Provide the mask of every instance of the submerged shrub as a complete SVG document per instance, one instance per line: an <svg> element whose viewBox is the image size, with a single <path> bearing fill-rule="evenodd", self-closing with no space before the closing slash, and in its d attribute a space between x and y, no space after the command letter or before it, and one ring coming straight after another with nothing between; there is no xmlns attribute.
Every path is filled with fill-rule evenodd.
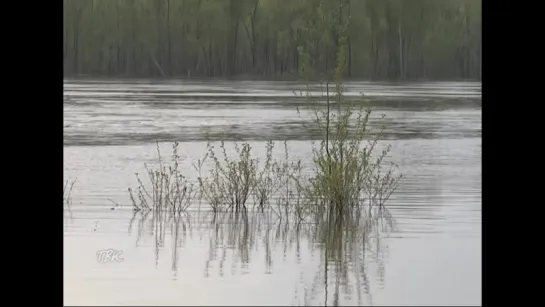
<svg viewBox="0 0 545 307"><path fill-rule="evenodd" d="M247 143L234 143L236 154L232 160L227 154L224 141L219 147L221 151L219 159L213 145L207 144L207 152L203 159L199 159L195 167L199 174L200 197L206 200L214 212L222 210L247 210L250 202L262 210L269 207L281 216L295 212L297 217L302 220L312 216L318 219L324 216L358 215L364 203L381 208L395 190L402 176L396 172L397 166L390 162L386 168L385 161L391 146L377 153L377 145L384 135L384 126L377 131L371 128L371 108L365 108L362 102L345 101L343 81L347 63L347 49L346 34L349 18L342 22L337 12L323 10L321 0L316 9L318 23L302 29L299 34L302 45L298 47L300 73L307 80L310 75L325 77L325 95L319 98L312 97L308 84L306 97L311 116L311 129L320 133L320 143L312 142L312 154L313 164L310 174L305 175L300 161L289 161L288 149L285 141L285 161L278 161L272 158L273 141L267 142L266 157L262 169L258 159L251 156L251 146ZM178 182L178 173L160 166L159 170L148 172L153 190L151 194L145 190L139 178L138 203L131 194L135 208L162 208L165 204L172 203L169 198L173 191L181 191L170 187L174 181L178 187L187 183L184 179ZM316 41L320 41L336 53L336 62L332 72L326 73L310 69L321 59L310 56ZM211 159L211 169L205 173L203 167L207 159ZM334 83L335 90L330 94L329 83ZM276 199L276 206L272 206L272 199ZM179 196L189 202L189 198Z"/></svg>
<svg viewBox="0 0 545 307"><path fill-rule="evenodd" d="M374 132L370 125L371 109L364 106L361 102L345 100L343 81L347 63L347 51L346 32L349 20L341 23L335 12L324 12L320 1L317 11L322 31L318 32L311 29L305 34L307 38L298 49L301 60L301 74L307 81L310 72L308 69L316 59L310 56L309 50L312 50L312 42L319 39L336 52L336 65L332 71L324 74L325 80L325 94L322 86L322 97L316 98L307 90L306 98L311 117L311 128L319 132L321 142L312 144L313 158L314 163L312 173L309 177L298 185L303 191L305 198L304 211L306 215L313 215L318 218L325 214L352 214L368 201L370 206L377 205L381 207L396 188L401 176L395 174L396 166L392 163L384 175L382 164L389 151L389 147L375 158L376 144L383 138L384 127ZM334 90L330 95L329 84L333 78ZM321 104L325 99L325 107Z"/></svg>
<svg viewBox="0 0 545 307"><path fill-rule="evenodd" d="M179 142L173 144L172 165L165 165L162 159L158 142L157 145L158 167L152 170L145 164L149 182L148 184L144 184L138 173L135 174L138 184L136 193L129 187L128 192L135 211L144 210L167 211L175 213L180 213L185 211L192 203L196 194L193 183L189 182L179 169L178 158L178 150Z"/></svg>
<svg viewBox="0 0 545 307"><path fill-rule="evenodd" d="M72 203L72 199L71 195L76 179L72 181L66 180L63 187L63 209L65 209L69 211L71 210Z"/></svg>
<svg viewBox="0 0 545 307"><path fill-rule="evenodd" d="M234 145L237 158L232 159L228 157L224 142L220 143L222 159L218 158L214 146L209 143L207 145L208 152L203 159L199 159L195 168L199 174L198 180L202 196L210 205L213 211L218 211L222 209L247 210L249 201L253 201L254 206L262 210L270 205L269 201L281 187L284 169L281 164L272 158L274 143L270 140L266 145L266 155L264 164L261 168L259 158L253 158L251 154L251 146L247 143L242 143L241 147L235 141ZM206 177L203 173L203 165L207 159L211 159L212 166Z"/></svg>

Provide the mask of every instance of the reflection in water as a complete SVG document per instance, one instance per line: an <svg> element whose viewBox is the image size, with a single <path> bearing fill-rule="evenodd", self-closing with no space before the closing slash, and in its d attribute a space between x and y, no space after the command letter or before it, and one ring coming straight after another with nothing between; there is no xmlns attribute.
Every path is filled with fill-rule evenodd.
<svg viewBox="0 0 545 307"><path fill-rule="evenodd" d="M194 264L203 267L205 277L247 274L252 263L263 261L252 256L259 250L264 250L266 274L274 274L273 253L282 252L285 261L287 255L295 251L297 266L308 265L308 261L301 256L303 249L309 249L312 259L318 258L319 263L314 270L301 269L298 283L294 290L293 305L316 305L373 304L371 284L368 271L373 265L377 267L379 285L384 286L386 249L381 238L395 230L394 220L387 209L383 207L365 209L350 217L329 216L315 223L298 223L296 219L282 219L268 212L234 212L222 213L202 212L172 215L165 213L135 212L129 224L129 234L132 234L136 225L136 240L137 246L144 236L153 237L155 252L155 266L159 263L159 250L165 247L165 240L172 240L172 261L172 274L174 279L178 279L178 265L183 247L192 234L192 229L198 228L201 241L205 241L208 246L208 255L202 264Z"/></svg>
<svg viewBox="0 0 545 307"><path fill-rule="evenodd" d="M229 140L248 140L254 149L265 148L260 140L302 139L288 142L294 158L310 164L308 142L314 132L302 129L296 109L304 100L293 97L292 91L300 88L296 83L260 82L184 82L65 81L64 126L64 167L66 179L80 178L74 187L74 217L66 210L64 239L66 304L107 305L251 304L339 305L475 305L480 303L481 261L481 114L480 83L436 83L399 85L378 83L348 82L346 91L364 94L378 114L386 113L389 126L386 135L393 147L391 161L400 165L406 177L387 204L400 229L392 239L383 240L383 235L393 226L386 212L367 212L358 219L297 225L294 221L278 220L275 215L250 213L246 216L199 214L172 216L138 213L131 222L131 239L126 234L131 212L122 208L111 210L112 202L127 203L126 188L134 184L134 173L144 173L143 165L155 161L157 140L182 142L180 156L189 175L193 170L192 164L205 150L205 132L221 134ZM123 251L124 262L110 265L97 264L96 250L112 247ZM386 242L393 253L387 257ZM385 259L389 260L386 274Z"/></svg>

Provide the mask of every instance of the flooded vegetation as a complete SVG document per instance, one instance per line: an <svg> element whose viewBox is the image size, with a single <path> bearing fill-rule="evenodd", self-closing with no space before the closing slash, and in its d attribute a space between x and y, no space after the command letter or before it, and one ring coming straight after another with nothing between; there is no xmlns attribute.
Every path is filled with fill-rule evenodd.
<svg viewBox="0 0 545 307"><path fill-rule="evenodd" d="M71 195L73 187L75 183L75 179L74 181L67 181L69 180L65 181L63 189L63 204L64 210L70 211L71 206L72 204L72 200Z"/></svg>
<svg viewBox="0 0 545 307"><path fill-rule="evenodd" d="M419 1L414 12L397 1L387 1L384 6L362 1L367 14L351 19L351 1L294 1L282 9L268 1L192 1L187 0L172 6L170 0L158 6L132 1L130 9L116 1L65 2L65 46L65 73L96 72L110 79L64 79L64 302L69 305L474 305L481 301L481 223L481 84L474 82L398 82L424 76L466 78L480 76L480 45L476 31L478 5L461 2L454 5ZM293 18L291 37L268 37L268 27L277 23L255 17L257 11ZM363 66L351 47L373 53L363 61L374 68L365 76L395 78L397 82L345 81ZM96 27L91 45L80 41L81 34L92 29L96 16L107 16L113 8L118 16L113 34ZM456 62L442 65L423 58L436 53L423 47L447 34L456 34L457 45L440 44L441 54ZM145 31L148 41L135 48L135 24L156 19L166 15L166 25L155 24L157 32ZM268 78L292 74L295 69L298 81L235 81L231 78L246 72ZM354 26L370 25L371 49L360 48ZM172 41L170 17L183 19L183 38ZM221 16L226 18L227 42L212 34L212 25L221 25ZM118 73L154 77L157 70L164 79L111 79ZM171 42L183 42L183 54L197 56L180 62ZM431 13L438 32L423 29L425 12ZM180 66L188 70L187 79L169 79ZM201 25L200 13L217 18L207 28ZM247 33L247 50L237 37L243 25ZM230 81L210 78L197 80L189 76L192 69L201 77L228 77ZM403 16L418 16L421 23L404 21ZM188 11L197 14L196 19L182 18ZM427 44L413 43L425 36ZM201 46L200 36L207 38L207 44ZM453 30L452 25L462 26L464 31ZM386 58L375 55L384 51Z"/></svg>
<svg viewBox="0 0 545 307"><path fill-rule="evenodd" d="M383 84L351 82L346 84L346 92L359 92L362 87L375 89L378 95L366 95L374 111L369 125L374 128L380 114L385 113L385 140L377 143L377 153L392 145L385 162L394 162L404 176L384 206L371 206L365 201L357 214L337 220L334 214L300 220L294 209L286 213L279 202L286 193L278 188L283 181L264 169L269 143L262 139L278 139L270 151L272 164L289 165L294 171L300 163L300 178L312 178L314 169L312 140L319 140L319 134L301 133L305 127L300 118L306 114L296 98L286 101L272 90L284 86L274 83L196 81L187 86L186 81L82 81L66 80L65 96L73 101L64 105L65 136L64 163L67 188L76 177L71 194L71 214L65 214L65 304L171 305L240 304L287 305L324 304L355 305L479 304L481 277L481 132L480 85L473 83ZM240 161L232 142L249 143L253 159L259 160L256 177L271 178L255 185L245 211L227 210L229 202L221 202L223 208L214 214L209 200L202 195L198 177L209 177L215 163L207 157L199 176L198 166L213 145L219 159L224 159L220 141L206 141L211 135L222 135L229 160ZM134 210L128 191L130 186L138 203L138 175L146 188L151 186L148 171L159 170L158 145L164 167L174 166L172 158L176 140L178 169L184 176L179 186L193 187L187 198L172 200L181 210ZM269 96L253 102L234 99L228 102L208 94L220 87L229 95L236 96L239 88L248 87L258 91L260 85ZM122 251L121 262L98 263L97 252L107 249ZM198 83L204 100L182 99L184 89ZM154 106L155 94L166 91L170 93ZM260 211L258 190L269 202ZM177 189L171 174L170 190ZM298 129L288 125L299 120ZM195 126L201 121L206 129ZM117 90L109 90L112 83ZM421 96L414 96L417 88Z"/></svg>

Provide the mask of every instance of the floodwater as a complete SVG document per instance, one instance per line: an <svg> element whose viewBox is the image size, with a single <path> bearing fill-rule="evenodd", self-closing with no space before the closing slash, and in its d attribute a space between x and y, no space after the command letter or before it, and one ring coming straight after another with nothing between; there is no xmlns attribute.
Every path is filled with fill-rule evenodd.
<svg viewBox="0 0 545 307"><path fill-rule="evenodd" d="M256 155L264 156L265 140L276 140L275 155L282 159L284 152L282 141L286 139L291 159L301 159L306 170L310 167L311 141L317 135L302 124L304 99L296 96L306 87L290 82L281 82L64 80L64 172L66 180L76 180L72 194L72 210L64 213L64 303L72 305L481 305L481 83L381 83L347 82L345 91L348 98L357 99L361 92L373 108L375 118L384 112L388 125L385 142L393 145L389 160L397 163L405 176L383 212L375 212L364 226L361 221L347 221L343 227L319 227L280 220L273 214L250 212L247 217L225 215L213 216L204 210L207 204L194 203L186 216L165 218L152 214L133 213L126 188L137 186L135 173L145 173L144 163L156 162L157 140L164 159L171 155L171 142L179 141L180 165L190 179L196 177L193 164L206 153L206 140L248 141ZM118 251L116 260L98 257L105 250ZM320 88L311 85L313 94L319 94Z"/></svg>

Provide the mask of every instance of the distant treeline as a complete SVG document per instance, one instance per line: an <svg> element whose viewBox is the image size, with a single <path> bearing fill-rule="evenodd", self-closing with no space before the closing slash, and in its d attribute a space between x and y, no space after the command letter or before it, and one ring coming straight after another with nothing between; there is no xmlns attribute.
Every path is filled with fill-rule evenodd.
<svg viewBox="0 0 545 307"><path fill-rule="evenodd" d="M349 21L346 33L348 50L346 58L348 62L347 77L357 79L481 79L481 0L209 0L64 0L63 53L65 76L85 75L102 76L151 77L169 76L184 77L220 77L249 76L267 79L296 77L301 59L298 47L305 45L319 61L314 61L314 71L325 71L335 66L335 49L314 36L310 43L308 33L313 29L326 29L321 21L324 15L333 16L341 24Z"/></svg>

